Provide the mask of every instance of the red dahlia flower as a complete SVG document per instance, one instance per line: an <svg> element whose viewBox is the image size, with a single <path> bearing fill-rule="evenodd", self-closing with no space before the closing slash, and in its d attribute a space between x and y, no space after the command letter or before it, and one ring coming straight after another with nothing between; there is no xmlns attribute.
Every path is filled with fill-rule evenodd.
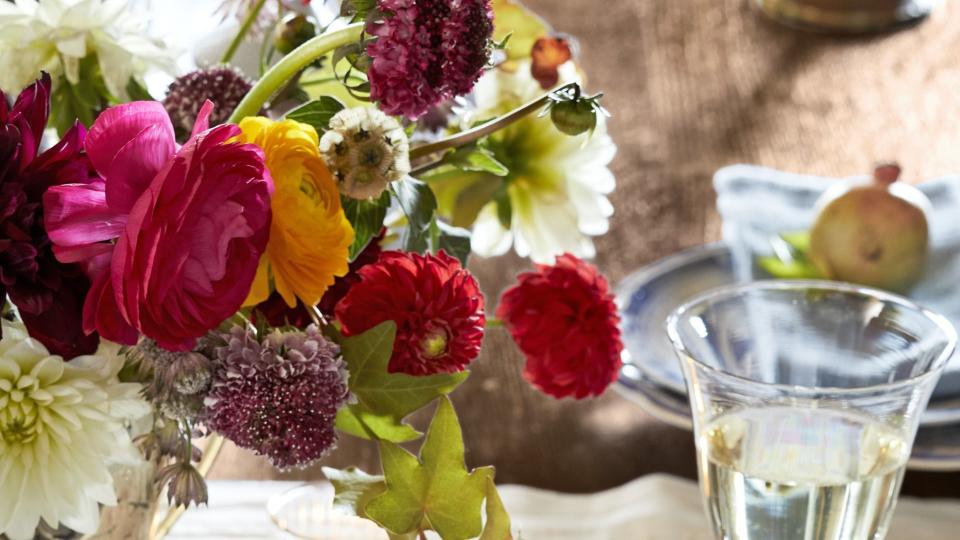
<svg viewBox="0 0 960 540"><path fill-rule="evenodd" d="M48 119L51 80L45 73L40 79L22 91L10 109L6 95L0 90L0 299L8 295L17 308L31 336L41 342L52 353L68 358L95 352L99 340L96 335L85 335L82 325L82 304L91 284L78 265L58 263L52 252L51 244L43 225L42 194L49 186L88 178L93 172L83 150L85 131L82 125L76 124L57 145L38 155L42 134Z"/></svg>
<svg viewBox="0 0 960 540"><path fill-rule="evenodd" d="M493 31L493 13L490 0L378 0L378 9L385 14L385 19L368 24L367 31L378 38L367 47L367 53L373 60L368 72L371 89L371 99L379 102L382 110L391 115L403 115L413 120L427 112L432 107L449 98L467 93L473 88L489 58L490 42Z"/></svg>
<svg viewBox="0 0 960 540"><path fill-rule="evenodd" d="M335 309L344 336L358 335L387 320L397 323L397 334L389 367L389 372L416 375L460 372L479 354L485 321L483 296L475 279L457 260L440 251L436 256L392 251L383 253L377 263L363 267L359 272L360 282L354 285Z"/></svg>
<svg viewBox="0 0 960 540"><path fill-rule="evenodd" d="M496 314L501 319L528 360L523 375L530 383L542 391L557 398L572 396L578 399L599 395L616 379L621 363L622 344L617 309L606 280L593 266L569 254L558 256L555 266L537 265L537 271L520 274L518 284L503 293Z"/></svg>

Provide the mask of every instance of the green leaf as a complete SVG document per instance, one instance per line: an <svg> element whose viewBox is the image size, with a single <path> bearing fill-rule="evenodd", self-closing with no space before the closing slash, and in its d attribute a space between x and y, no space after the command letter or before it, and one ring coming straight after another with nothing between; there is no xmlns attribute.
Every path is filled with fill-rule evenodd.
<svg viewBox="0 0 960 540"><path fill-rule="evenodd" d="M390 205L390 193L384 192L379 198L370 200L359 200L346 197L342 197L342 203L345 214L348 220L354 228L355 238L349 249L349 258L351 262L364 250L371 240L379 233L383 226L383 222Z"/></svg>
<svg viewBox="0 0 960 540"><path fill-rule="evenodd" d="M780 234L781 239L799 253L804 255L809 251L810 241L810 234L805 231L800 232L786 233Z"/></svg>
<svg viewBox="0 0 960 540"><path fill-rule="evenodd" d="M135 77L131 77L126 86L126 91L130 99L134 101L152 101L154 99L149 92Z"/></svg>
<svg viewBox="0 0 960 540"><path fill-rule="evenodd" d="M439 219L436 219L433 226L436 231L436 236L432 243L434 247L434 251L442 250L460 261L462 266L466 266L471 249L471 232L466 229L452 226Z"/></svg>
<svg viewBox="0 0 960 540"><path fill-rule="evenodd" d="M407 534L424 529L435 530L444 540L465 540L476 537L482 533L481 507L487 492L487 484L494 476L494 468L486 467L468 472L464 463L464 448L461 429L452 405L448 398L442 398L420 451L419 459L397 445L389 442L381 442L380 451L387 490L374 498L366 505L367 516L394 534Z"/></svg>
<svg viewBox="0 0 960 540"><path fill-rule="evenodd" d="M333 502L333 508L349 515L355 515L359 517L365 517L365 507L371 499L383 493L386 489L386 484L383 476L374 476L354 467L341 470L327 467L323 467L322 472L335 488L335 496Z"/></svg>
<svg viewBox="0 0 960 540"><path fill-rule="evenodd" d="M401 373L388 373L388 365L392 355L397 325L391 321L386 321L360 335L341 340L341 350L350 374L348 386L359 402L349 412L337 417L339 427L350 434L369 439L377 436L400 440L409 440L413 428L404 428L402 422L406 416L429 403L439 396L450 393L468 377L468 372L422 376L413 376Z"/></svg>
<svg viewBox="0 0 960 540"><path fill-rule="evenodd" d="M319 134L329 129L329 121L334 115L346 107L340 101L335 98L328 96L323 96L318 99L306 103L287 113L286 118L294 120L310 125L316 129Z"/></svg>
<svg viewBox="0 0 960 540"><path fill-rule="evenodd" d="M399 205L407 218L408 224L402 239L403 250L421 253L426 252L429 247L428 243L431 224L437 211L437 200L431 188L425 183L419 180L409 177L393 184L393 189Z"/></svg>
<svg viewBox="0 0 960 540"><path fill-rule="evenodd" d="M478 540L512 540L511 523L510 518L506 510L495 486L492 478L488 478L486 498L486 521L483 532Z"/></svg>
<svg viewBox="0 0 960 540"><path fill-rule="evenodd" d="M339 410L336 419L336 427L342 431L360 438L386 440L394 442L406 442L420 438L422 434L407 424L402 423L399 419L389 414L375 414L360 403L349 405Z"/></svg>
<svg viewBox="0 0 960 540"><path fill-rule="evenodd" d="M445 159L446 163L456 167L464 171L487 172L499 177L504 177L509 174L509 170L506 166L499 162L491 151L485 148L479 147L465 147L457 150L449 154Z"/></svg>

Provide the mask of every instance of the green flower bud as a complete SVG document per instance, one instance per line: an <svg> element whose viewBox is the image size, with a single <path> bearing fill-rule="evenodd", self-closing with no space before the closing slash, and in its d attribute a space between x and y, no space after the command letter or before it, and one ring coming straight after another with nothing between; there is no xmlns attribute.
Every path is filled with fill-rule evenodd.
<svg viewBox="0 0 960 540"><path fill-rule="evenodd" d="M594 103L588 99L576 99L574 100L557 102L550 108L550 116L556 128L567 135L575 136L595 129L597 122L596 116L597 112Z"/></svg>

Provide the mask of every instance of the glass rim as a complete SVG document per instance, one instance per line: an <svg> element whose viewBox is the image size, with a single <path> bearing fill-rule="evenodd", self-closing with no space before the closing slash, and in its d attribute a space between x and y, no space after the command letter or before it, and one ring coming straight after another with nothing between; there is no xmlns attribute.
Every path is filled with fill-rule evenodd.
<svg viewBox="0 0 960 540"><path fill-rule="evenodd" d="M819 280L769 279L721 286L704 292L683 303L672 311L665 321L666 331L674 348L699 367L722 378L732 379L739 382L773 389L788 390L794 394L813 395L825 394L838 395L849 395L866 394L909 386L915 386L930 378L938 376L954 353L958 339L957 331L951 322L944 316L900 295L879 289L843 282ZM695 307L717 299L734 297L745 292L758 290L773 291L784 291L813 288L872 298L888 304L894 304L918 313L933 323L946 336L946 345L931 364L931 368L923 373L893 382L853 387L807 386L765 382L738 375L707 364L695 357L683 343L678 330L679 322Z"/></svg>

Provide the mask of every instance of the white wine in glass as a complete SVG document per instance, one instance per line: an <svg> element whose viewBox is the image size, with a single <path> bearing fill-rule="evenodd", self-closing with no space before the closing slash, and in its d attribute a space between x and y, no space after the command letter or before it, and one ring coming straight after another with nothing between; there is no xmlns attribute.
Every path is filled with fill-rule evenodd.
<svg viewBox="0 0 960 540"><path fill-rule="evenodd" d="M683 368L693 415L701 487L707 512L718 540L882 540L885 536L923 409L956 343L956 332L946 319L896 295L839 283L818 281L767 281L720 288L679 307L667 320L667 329Z"/></svg>

